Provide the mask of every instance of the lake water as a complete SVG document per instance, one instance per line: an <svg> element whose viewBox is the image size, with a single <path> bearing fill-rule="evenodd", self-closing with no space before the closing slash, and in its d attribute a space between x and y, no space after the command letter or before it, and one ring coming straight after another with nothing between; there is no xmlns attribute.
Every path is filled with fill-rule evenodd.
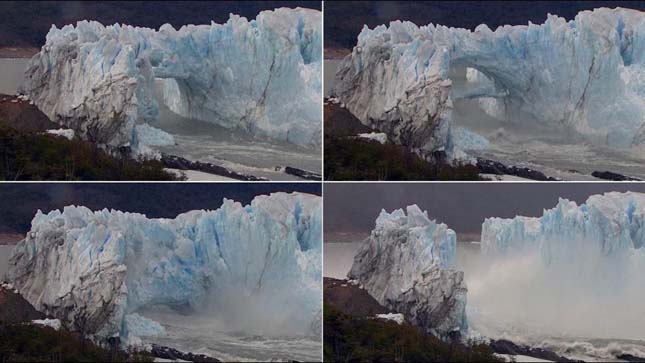
<svg viewBox="0 0 645 363"><path fill-rule="evenodd" d="M226 361L321 361L322 340L303 336L268 336L264 334L238 331L230 331L225 324L217 321L213 317L189 314L182 314L165 311L150 312L140 312L145 316L159 322L166 329L166 336L144 338L146 342L154 343L197 354L205 354Z"/></svg>
<svg viewBox="0 0 645 363"><path fill-rule="evenodd" d="M337 59L325 59L324 62L324 96L328 96L333 86L335 74L340 64L341 60Z"/></svg>
<svg viewBox="0 0 645 363"><path fill-rule="evenodd" d="M353 263L353 259L357 252L362 242L338 242L336 243L324 243L324 253L323 272L324 276L339 279L345 279Z"/></svg>
<svg viewBox="0 0 645 363"><path fill-rule="evenodd" d="M0 245L0 281L3 280L8 270L8 264L9 258L14 247L14 245Z"/></svg>
<svg viewBox="0 0 645 363"><path fill-rule="evenodd" d="M0 93L11 95L15 94L22 83L24 79L24 71L26 70L29 60L28 58L0 58Z"/></svg>

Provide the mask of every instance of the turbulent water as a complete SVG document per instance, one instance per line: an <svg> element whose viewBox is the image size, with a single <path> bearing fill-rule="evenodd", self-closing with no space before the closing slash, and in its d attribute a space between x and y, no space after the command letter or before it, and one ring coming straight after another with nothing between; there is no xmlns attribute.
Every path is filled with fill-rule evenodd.
<svg viewBox="0 0 645 363"><path fill-rule="evenodd" d="M310 337L298 336L268 336L260 330L257 335L247 332L237 331L224 321L217 321L210 316L206 318L204 316L187 314L183 315L176 312L151 311L141 313L145 316L161 323L167 332L166 336L145 339L146 342L154 343L197 354L204 354L225 361L320 361L322 345L321 341Z"/></svg>
<svg viewBox="0 0 645 363"><path fill-rule="evenodd" d="M637 286L627 286L622 290L599 292L596 287L602 286L603 281L585 281L557 268L545 269L538 258L530 256L515 256L491 262L480 255L478 243L463 243L458 250L458 267L464 270L468 291L467 318L474 337L480 336L497 339L507 339L514 342L547 349L569 358L590 361L617 360L617 355L628 354L641 357L645 356L645 319L645 309L642 304L642 289ZM638 285L642 279L636 278L633 284Z"/></svg>
<svg viewBox="0 0 645 363"><path fill-rule="evenodd" d="M560 298L567 297L566 293L556 287L545 285L543 279L547 278L558 282L558 277L545 274L529 259L516 258L504 262L492 264L481 258L479 243L457 243L457 268L464 271L468 292L467 312L469 326L474 337L481 337L510 340L518 344L525 344L550 350L569 358L590 361L618 361L617 355L628 354L640 357L645 357L645 334L645 323L642 302L638 297L642 290L634 292L630 304L625 298L613 302L609 299L599 302L581 292L578 299L569 304ZM355 241L344 243L324 243L324 273L326 277L345 278L351 266L353 258L361 242Z"/></svg>

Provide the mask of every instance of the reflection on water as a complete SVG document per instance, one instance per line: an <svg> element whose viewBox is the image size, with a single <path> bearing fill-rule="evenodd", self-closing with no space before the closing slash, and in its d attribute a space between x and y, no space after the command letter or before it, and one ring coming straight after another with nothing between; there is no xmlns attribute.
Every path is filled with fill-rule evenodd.
<svg viewBox="0 0 645 363"><path fill-rule="evenodd" d="M0 58L0 93L11 95L15 94L22 83L24 79L24 71L26 70L29 60L28 58Z"/></svg>

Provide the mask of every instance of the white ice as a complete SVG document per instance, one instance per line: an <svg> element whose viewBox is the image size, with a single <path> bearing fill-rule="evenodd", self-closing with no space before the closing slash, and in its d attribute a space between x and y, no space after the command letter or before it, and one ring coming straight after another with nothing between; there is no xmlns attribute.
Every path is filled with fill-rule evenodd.
<svg viewBox="0 0 645 363"><path fill-rule="evenodd" d="M45 45L31 60L21 92L27 95L51 119L71 127L83 138L113 146L137 146L135 126L158 120L159 107L154 95L155 79L163 80L163 102L173 111L182 116L214 123L229 128L243 130L252 134L307 146L320 145L321 127L322 78L321 71L321 12L316 10L280 8L272 11L262 11L253 21L233 14L225 24L189 25L176 29L167 23L157 30L118 24L105 26L95 21L84 21L58 29L54 24L47 35Z"/></svg>

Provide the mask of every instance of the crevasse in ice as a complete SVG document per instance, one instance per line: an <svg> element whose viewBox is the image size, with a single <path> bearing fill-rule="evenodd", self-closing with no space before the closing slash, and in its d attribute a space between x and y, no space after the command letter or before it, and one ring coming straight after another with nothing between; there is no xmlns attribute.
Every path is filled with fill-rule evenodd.
<svg viewBox="0 0 645 363"><path fill-rule="evenodd" d="M40 52L33 57L26 72L26 79L21 89L51 119L73 129L83 138L112 146L132 146L136 152L147 138L137 136L137 124L154 123L160 111L155 97L155 82L162 82L163 102L174 112L184 116L243 130L253 134L306 146L319 145L321 128L321 12L316 10L279 8L273 11L262 11L254 21L232 14L226 24L190 25L175 29L167 23L158 30L117 24L105 26L95 21L83 21L59 29L53 25ZM171 141L157 128L160 136L153 139Z"/></svg>
<svg viewBox="0 0 645 363"><path fill-rule="evenodd" d="M465 312L467 290L463 278L463 272L455 270L456 244L456 234L444 224L429 219L426 211L421 211L417 205L411 205L404 210L398 209L389 214L383 209L376 221L376 225L369 238L363 243L356 256L348 277L356 280L382 305L402 314L412 323L440 337L446 337L452 332L466 333L468 327Z"/></svg>
<svg viewBox="0 0 645 363"><path fill-rule="evenodd" d="M230 290L252 299L291 301L293 312L302 312L303 316L294 316L293 320L302 319L302 332L307 333L311 322L320 318L321 270L321 197L299 193L275 193L268 196L258 196L247 206L226 199L220 208L212 211L196 210L181 214L173 219L149 219L144 215L104 209L94 212L84 207L69 206L46 214L38 212L26 237L14 249L10 262L9 277L21 295L39 310L58 318L73 328L82 328L100 336L118 336L125 339L153 334L161 329L160 325L141 316L136 312L150 306L185 306L198 308L207 303L212 310L218 307L218 295Z"/></svg>
<svg viewBox="0 0 645 363"><path fill-rule="evenodd" d="M460 156L460 151L475 147L485 146L485 142L462 130L456 136L452 119L453 102L463 98L478 99L485 113L503 120L507 108L518 109L548 128L558 129L597 144L620 148L643 143L645 130L645 14L637 10L600 8L592 11L582 11L572 21L550 14L543 25L503 26L493 31L482 24L473 31L436 25L418 26L410 22L396 21L370 29L364 27L351 54L346 57L339 67L332 95L338 97L361 122L387 133L390 139L410 147L422 155L435 151L445 151L451 159ZM513 122L529 122L521 119Z"/></svg>

